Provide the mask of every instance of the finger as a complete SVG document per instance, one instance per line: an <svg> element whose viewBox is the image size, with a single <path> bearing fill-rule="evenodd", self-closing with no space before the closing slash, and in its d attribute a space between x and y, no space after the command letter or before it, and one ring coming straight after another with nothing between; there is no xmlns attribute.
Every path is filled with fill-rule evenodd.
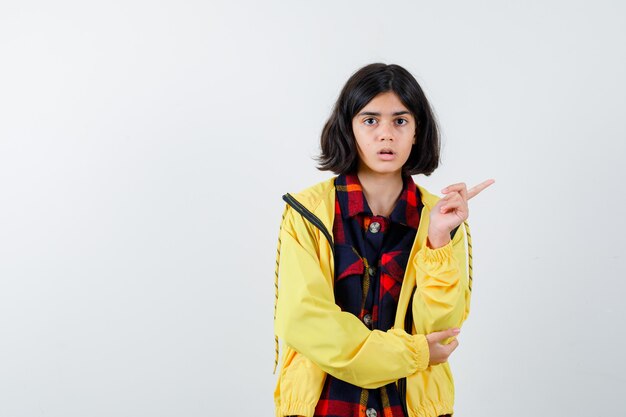
<svg viewBox="0 0 626 417"><path fill-rule="evenodd" d="M448 348L448 357L459 345L459 343L457 339L453 339L446 347Z"/></svg>
<svg viewBox="0 0 626 417"><path fill-rule="evenodd" d="M451 346L452 344L452 351L456 350L458 348L459 344L459 340L456 338L454 338L450 343Z"/></svg>
<svg viewBox="0 0 626 417"><path fill-rule="evenodd" d="M456 328L452 328L443 331L435 332L428 334L427 341L428 339L429 343L435 342L439 342L451 337L457 336L460 332L460 329Z"/></svg>
<svg viewBox="0 0 626 417"><path fill-rule="evenodd" d="M464 212L468 211L468 209L466 209L467 205L462 203L458 203L460 204L455 204L447 205L441 208L440 213L444 214L457 211Z"/></svg>
<svg viewBox="0 0 626 417"><path fill-rule="evenodd" d="M442 196L442 200L449 200L455 197L461 197L461 196L460 192L456 191L449 191L443 198Z"/></svg>
<svg viewBox="0 0 626 417"><path fill-rule="evenodd" d="M452 193L454 194L449 194L444 197L440 200L441 207L445 206L456 198L460 198L460 195L457 193Z"/></svg>
<svg viewBox="0 0 626 417"><path fill-rule="evenodd" d="M495 183L495 179L489 179L473 187L468 191L467 195L468 195L467 199L470 199L478 194L483 190L494 183Z"/></svg>
<svg viewBox="0 0 626 417"><path fill-rule="evenodd" d="M445 206L441 208L440 213L443 214L454 212L464 213L469 211L467 207L468 207L466 203L461 202L457 204L456 203L448 205Z"/></svg>
<svg viewBox="0 0 626 417"><path fill-rule="evenodd" d="M447 187L442 190L442 193L447 194L454 191L459 192L464 199L467 199L467 187L465 183L457 183L451 185Z"/></svg>
<svg viewBox="0 0 626 417"><path fill-rule="evenodd" d="M467 201L463 200L460 196L456 198L453 198L448 201L443 205L442 206L440 211L443 213L457 209L463 209L467 212Z"/></svg>
<svg viewBox="0 0 626 417"><path fill-rule="evenodd" d="M456 191L448 194L443 197L443 200L454 200L452 199L464 200L464 199L461 193Z"/></svg>
<svg viewBox="0 0 626 417"><path fill-rule="evenodd" d="M444 205L449 203L450 202L458 201L459 202L463 202L464 200L462 196L458 192L454 192L454 193L449 194L442 198L443 202Z"/></svg>

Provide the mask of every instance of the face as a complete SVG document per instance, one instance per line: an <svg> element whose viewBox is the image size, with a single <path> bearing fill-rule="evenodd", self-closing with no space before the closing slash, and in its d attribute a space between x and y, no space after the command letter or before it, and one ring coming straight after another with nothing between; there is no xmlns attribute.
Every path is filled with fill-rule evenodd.
<svg viewBox="0 0 626 417"><path fill-rule="evenodd" d="M394 92L384 92L374 97L352 120L352 126L357 146L359 158L358 171L377 174L394 174L401 175L402 168L408 159L415 140L416 123L412 114L402 103Z"/></svg>

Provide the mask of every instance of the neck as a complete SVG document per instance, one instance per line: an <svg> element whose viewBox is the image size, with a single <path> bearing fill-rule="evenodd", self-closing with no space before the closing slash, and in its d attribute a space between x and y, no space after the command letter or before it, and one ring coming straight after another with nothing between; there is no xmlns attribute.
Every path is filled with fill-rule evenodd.
<svg viewBox="0 0 626 417"><path fill-rule="evenodd" d="M364 195L371 210L374 215L389 217L402 191L403 185L402 177L400 172L384 174L382 174L360 170L357 174L363 190Z"/></svg>

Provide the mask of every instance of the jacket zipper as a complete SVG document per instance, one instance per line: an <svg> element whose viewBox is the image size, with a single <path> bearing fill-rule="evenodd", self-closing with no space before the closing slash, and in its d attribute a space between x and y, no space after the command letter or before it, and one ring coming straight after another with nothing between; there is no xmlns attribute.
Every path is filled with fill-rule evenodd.
<svg viewBox="0 0 626 417"><path fill-rule="evenodd" d="M321 220L310 211L293 197L288 193L284 195L283 194L282 198L285 202L320 230L324 235L327 239L330 245L331 250L334 257L334 247L332 235L329 232Z"/></svg>

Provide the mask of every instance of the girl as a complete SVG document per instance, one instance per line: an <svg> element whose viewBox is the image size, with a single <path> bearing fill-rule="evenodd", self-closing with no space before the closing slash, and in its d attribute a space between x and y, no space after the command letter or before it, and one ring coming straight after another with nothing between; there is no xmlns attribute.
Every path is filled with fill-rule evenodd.
<svg viewBox="0 0 626 417"><path fill-rule="evenodd" d="M281 225L276 270L275 334L285 342L282 362L275 394L276 416L436 417L453 414L454 386L447 358L458 345L455 337L468 314L471 290L471 241L467 223L468 211L467 201L494 182L490 180L468 190L463 183L453 184L441 191L446 195L440 199L414 183L411 175L420 174L430 175L439 165L440 143L437 125L426 97L414 77L398 65L372 64L357 71L346 83L322 132L319 169L333 171L337 176L294 195L287 194L283 197L287 204Z"/></svg>

